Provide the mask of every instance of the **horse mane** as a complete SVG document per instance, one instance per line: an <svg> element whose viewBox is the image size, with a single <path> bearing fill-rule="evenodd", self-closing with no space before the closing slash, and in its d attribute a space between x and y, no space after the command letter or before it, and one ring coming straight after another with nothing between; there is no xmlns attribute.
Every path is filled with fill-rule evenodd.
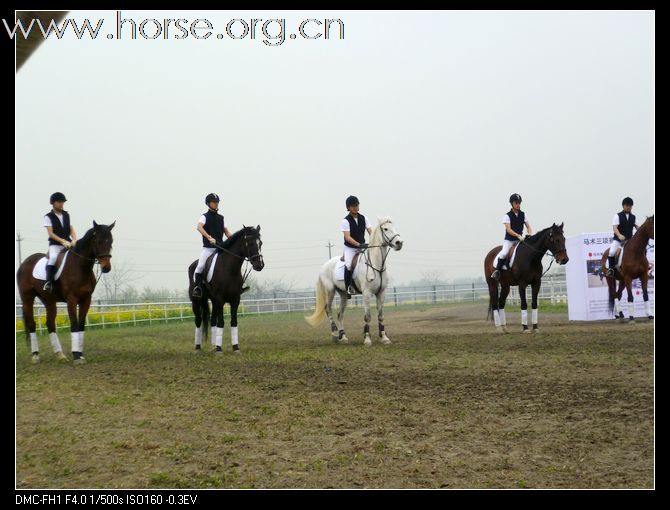
<svg viewBox="0 0 670 510"><path fill-rule="evenodd" d="M383 216L377 218L377 223L374 227L372 231L371 238L371 243L372 243L372 239L376 239L379 237L381 230L381 228L380 228L383 224L388 222L392 222L392 220L390 216Z"/></svg>
<svg viewBox="0 0 670 510"><path fill-rule="evenodd" d="M533 244L541 239L548 231L552 229L552 227L551 226L537 232L531 236L530 236L523 242L529 242Z"/></svg>
<svg viewBox="0 0 670 510"><path fill-rule="evenodd" d="M234 233L221 244L222 248L230 249L233 244L245 233L255 233L255 229L252 227L244 227Z"/></svg>

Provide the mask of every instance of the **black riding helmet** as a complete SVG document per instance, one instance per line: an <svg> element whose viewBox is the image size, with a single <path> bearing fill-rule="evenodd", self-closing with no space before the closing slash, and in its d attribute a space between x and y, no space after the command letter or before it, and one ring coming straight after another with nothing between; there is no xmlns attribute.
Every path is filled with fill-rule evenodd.
<svg viewBox="0 0 670 510"><path fill-rule="evenodd" d="M67 200L64 194L60 192L56 192L51 195L50 200L50 204L54 205L54 202L59 201L65 202Z"/></svg>
<svg viewBox="0 0 670 510"><path fill-rule="evenodd" d="M512 194L509 199L510 204L511 204L516 201L520 203L522 202L522 199L520 195L516 193L514 194Z"/></svg>
<svg viewBox="0 0 670 510"><path fill-rule="evenodd" d="M205 203L207 205L209 205L210 202L220 202L220 199L218 195L214 193L211 193L206 196Z"/></svg>
<svg viewBox="0 0 670 510"><path fill-rule="evenodd" d="M356 206L359 205L359 201L357 197L352 195L346 199L346 207L347 209L352 206Z"/></svg>
<svg viewBox="0 0 670 510"><path fill-rule="evenodd" d="M625 197L622 202L622 206L627 205L633 206L634 204L633 199L629 197Z"/></svg>

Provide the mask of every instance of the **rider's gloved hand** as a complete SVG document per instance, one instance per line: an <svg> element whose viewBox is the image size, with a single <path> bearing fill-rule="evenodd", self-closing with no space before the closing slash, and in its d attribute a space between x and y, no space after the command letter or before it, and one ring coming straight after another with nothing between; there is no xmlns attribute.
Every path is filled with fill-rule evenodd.
<svg viewBox="0 0 670 510"><path fill-rule="evenodd" d="M359 243L359 249L363 250L369 247L368 243Z"/></svg>
<svg viewBox="0 0 670 510"><path fill-rule="evenodd" d="M214 245L216 244L216 240L212 237L210 237L209 240L210 244Z"/></svg>

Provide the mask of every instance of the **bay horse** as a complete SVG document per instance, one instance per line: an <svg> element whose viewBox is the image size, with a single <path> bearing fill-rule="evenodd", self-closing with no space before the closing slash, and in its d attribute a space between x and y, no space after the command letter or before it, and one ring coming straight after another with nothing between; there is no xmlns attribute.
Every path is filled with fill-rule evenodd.
<svg viewBox="0 0 670 510"><path fill-rule="evenodd" d="M211 328L212 344L216 346L216 353L222 353L222 346L224 327L224 320L223 309L225 303L229 303L231 314L231 339L233 351L239 355L237 315L244 278L241 272L242 263L246 260L250 262L254 271L262 271L264 264L261 248L262 244L260 233L260 224L255 228L246 226L234 233L217 248L218 255L213 270L212 281L206 282L211 262L208 260L204 272L202 287L203 292L201 298L193 297L194 286L193 277L198 260L194 261L188 268L189 284L189 295L195 317L195 346L196 352L201 352L201 344L203 340L207 341L210 333L210 313L208 300L212 301Z"/></svg>
<svg viewBox="0 0 670 510"><path fill-rule="evenodd" d="M630 321L634 321L633 306L634 297L632 291L632 281L639 277L641 284L645 309L645 313L649 319L653 319L653 313L650 308L648 297L649 263L646 254L647 245L650 239L654 239L654 214L646 219L630 240L625 245L621 266L615 272L613 276L607 277L609 296L608 304L609 311L614 313L614 318L625 318L620 305L620 301L624 287L627 292L628 300L627 312ZM609 247L603 254L601 261L601 268L603 272L607 273L607 259L609 252ZM617 290L617 281L619 285Z"/></svg>
<svg viewBox="0 0 670 510"><path fill-rule="evenodd" d="M518 285L521 307L521 313L523 332L528 334L526 287L531 284L532 298L532 318L533 332L538 333L538 295L540 290L543 266L541 261L547 251L551 252L557 262L562 265L567 263L569 259L565 246L565 239L563 231L563 223L559 226L554 223L551 227L545 228L516 245L516 252L514 262L511 269L502 272L499 282L490 277L495 268L494 260L503 246L498 246L489 251L484 260L484 270L490 296L488 314L489 318L493 317L497 332L502 333L508 333L504 308L511 285Z"/></svg>
<svg viewBox="0 0 670 510"><path fill-rule="evenodd" d="M115 224L108 225L100 225L93 221L93 226L72 248L63 251L63 256L67 253L60 278L54 281L52 293L42 290L46 280L33 278L33 269L36 263L46 255L42 253L32 254L23 261L17 272L17 283L22 302L22 309L25 332L31 343L32 363L38 363L40 359L33 308L35 298L39 298L46 308L47 320L47 328L54 353L61 360L68 360L63 353L56 331L57 302L66 302L70 322L71 338L71 348L75 364L82 364L86 362L83 355L85 323L91 300L97 282L93 270L94 262L99 261L103 274L111 270L111 254L113 239L111 232Z"/></svg>
<svg viewBox="0 0 670 510"><path fill-rule="evenodd" d="M383 308L385 291L389 282L389 277L386 265L386 259L391 249L398 251L403 247L403 241L395 230L392 220L387 217L379 218L370 238L369 246L364 253L360 255L351 280L362 292L365 315L364 336L364 345L369 347L372 343L369 331L371 318L370 309L370 299L373 294L376 298L380 343L389 345L391 341L386 334L383 322ZM347 343L348 339L345 333L343 323L343 317L347 302L344 280L335 280L335 268L341 258L337 255L325 263L321 268L316 285L316 302L314 314L305 318L309 325L316 326L327 316L330 322L332 339L336 342ZM336 291L340 297L340 307L337 316L337 325L332 315L332 303Z"/></svg>

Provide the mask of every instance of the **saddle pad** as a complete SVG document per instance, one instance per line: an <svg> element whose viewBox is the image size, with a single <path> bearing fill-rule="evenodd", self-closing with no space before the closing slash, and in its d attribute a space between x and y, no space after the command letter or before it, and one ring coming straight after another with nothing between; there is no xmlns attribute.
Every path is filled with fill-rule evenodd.
<svg viewBox="0 0 670 510"><path fill-rule="evenodd" d="M46 280L46 266L49 258L45 256L38 261L35 265L33 269L32 275L35 279L42 280ZM59 279L63 270L66 261L69 254L69 250L64 256L61 264L59 267L55 276L55 280Z"/></svg>
<svg viewBox="0 0 670 510"><path fill-rule="evenodd" d="M210 283L213 277L214 270L219 253L218 251L212 255L210 256L211 260L207 274L206 283Z"/></svg>
<svg viewBox="0 0 670 510"><path fill-rule="evenodd" d="M343 281L344 279L345 262L340 260L338 260L335 266L334 271L334 279L337 281Z"/></svg>
<svg viewBox="0 0 670 510"><path fill-rule="evenodd" d="M514 262L518 245L518 243L512 247L512 253L511 260L506 264L503 267L504 270L509 270L512 266ZM500 251L496 256L493 261L493 267L496 268L498 263Z"/></svg>

